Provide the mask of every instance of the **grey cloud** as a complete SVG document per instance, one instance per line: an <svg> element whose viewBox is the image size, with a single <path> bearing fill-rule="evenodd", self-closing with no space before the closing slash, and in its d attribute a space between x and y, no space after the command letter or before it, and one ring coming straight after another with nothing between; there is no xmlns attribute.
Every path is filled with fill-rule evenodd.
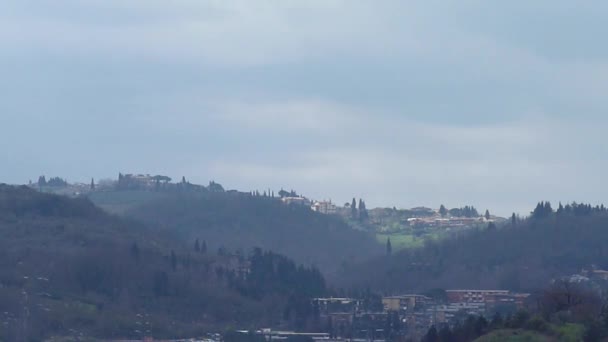
<svg viewBox="0 0 608 342"><path fill-rule="evenodd" d="M605 4L591 1L577 7L558 1L491 3L483 1L330 1L274 2L181 0L177 1L86 1L21 1L0 5L0 104L1 146L0 181L21 183L45 173L74 180L110 176L120 171L165 173L204 182L212 178L238 188L292 187L319 198L343 199L363 195L370 205L463 205L469 203L507 213L512 210L523 212L539 199L601 201L605 144L603 137L606 126L604 92L608 84L608 62L602 42Z"/></svg>

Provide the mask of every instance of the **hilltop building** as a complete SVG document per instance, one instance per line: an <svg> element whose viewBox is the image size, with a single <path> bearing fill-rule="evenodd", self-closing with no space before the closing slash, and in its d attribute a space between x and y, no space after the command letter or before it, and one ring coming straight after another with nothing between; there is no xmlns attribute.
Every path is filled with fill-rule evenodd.
<svg viewBox="0 0 608 342"><path fill-rule="evenodd" d="M337 210L337 207L330 201L316 201L318 202L314 202L314 203L311 207L312 210L323 214L336 214Z"/></svg>
<svg viewBox="0 0 608 342"><path fill-rule="evenodd" d="M297 196L299 197L282 197L281 200L284 204L289 205L296 205L309 206L311 205L311 201L304 197Z"/></svg>

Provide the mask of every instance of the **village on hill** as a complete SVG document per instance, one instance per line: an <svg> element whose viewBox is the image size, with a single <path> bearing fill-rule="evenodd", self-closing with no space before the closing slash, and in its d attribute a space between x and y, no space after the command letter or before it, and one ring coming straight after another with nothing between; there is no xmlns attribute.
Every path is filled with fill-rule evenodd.
<svg viewBox="0 0 608 342"><path fill-rule="evenodd" d="M365 201L354 199L339 206L330 200L317 200L311 199L292 190L288 191L281 189L275 193L272 189L247 191L227 190L220 184L211 180L207 186L190 183L185 177L174 183L171 177L163 175L120 173L117 179L103 179L96 182L93 178L89 183L70 183L59 177L53 177L46 181L46 176L40 176L37 182L29 181L29 186L40 191L70 196L98 196L113 192L125 192L158 193L185 191L221 193L277 199L286 205L306 207L315 212L326 215L335 215L341 217L354 229L374 233L379 243L385 243L389 240L395 249L422 247L427 240L437 240L475 228L484 228L491 224L503 222L504 218L492 215L487 210L482 214L473 206L448 209L442 204L436 209L425 207L416 207L408 209L386 208L367 209Z"/></svg>

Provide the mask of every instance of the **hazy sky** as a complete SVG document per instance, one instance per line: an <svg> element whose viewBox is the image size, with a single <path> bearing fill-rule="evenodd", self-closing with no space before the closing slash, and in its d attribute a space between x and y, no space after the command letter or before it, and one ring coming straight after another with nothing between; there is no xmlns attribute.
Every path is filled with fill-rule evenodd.
<svg viewBox="0 0 608 342"><path fill-rule="evenodd" d="M502 214L529 211L538 200L603 202L608 192L607 170L608 92L608 1L433 1L353 1L109 0L14 0L0 3L0 182L24 183L41 175L62 176L73 182L117 176L118 172L165 174L203 184L212 179L237 190L292 188L314 198L344 203L354 196L365 198L368 206L458 206L470 204Z"/></svg>

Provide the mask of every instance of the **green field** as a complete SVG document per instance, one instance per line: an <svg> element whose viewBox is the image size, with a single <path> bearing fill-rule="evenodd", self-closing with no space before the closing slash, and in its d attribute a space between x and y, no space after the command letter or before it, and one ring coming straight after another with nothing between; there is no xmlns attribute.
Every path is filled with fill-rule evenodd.
<svg viewBox="0 0 608 342"><path fill-rule="evenodd" d="M560 341L572 342L581 341L584 334L585 328L580 324L567 323L563 325L559 326L553 328L553 330L558 336Z"/></svg>
<svg viewBox="0 0 608 342"><path fill-rule="evenodd" d="M475 340L477 342L500 342L504 341L511 342L531 342L556 341L573 342L582 341L584 333L584 327L579 324L568 323L560 326L550 325L546 333L542 333L528 330L516 329L502 329L494 331Z"/></svg>
<svg viewBox="0 0 608 342"><path fill-rule="evenodd" d="M427 234L417 237L413 234L409 233L377 233L376 236L377 241L384 245L389 237L391 241L392 248L396 250L410 248L418 248L424 246L425 241L429 239L435 240L440 238L440 235L437 233Z"/></svg>

